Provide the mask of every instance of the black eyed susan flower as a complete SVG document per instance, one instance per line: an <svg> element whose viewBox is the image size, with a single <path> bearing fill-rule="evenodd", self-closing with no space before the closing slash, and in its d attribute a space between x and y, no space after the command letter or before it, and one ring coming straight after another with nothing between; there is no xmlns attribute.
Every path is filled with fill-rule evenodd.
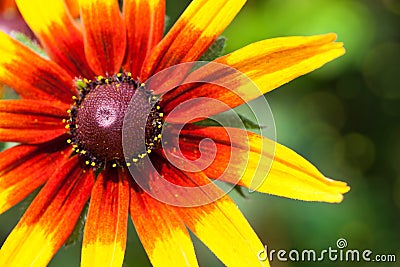
<svg viewBox="0 0 400 267"><path fill-rule="evenodd" d="M219 100L231 108L253 99L321 66L345 53L341 43L335 43L335 35L278 38L257 42L213 61L235 69L248 77L260 88L261 92L246 91L237 83L233 83L235 90L229 91L215 84L199 83L174 88L168 92L149 90L147 80L175 64L197 61L229 24L244 4L244 0L194 0L167 34L163 38L165 0L125 0L121 11L117 0L79 0L80 19L76 21L63 0L16 0L18 8L49 57L44 58L0 31L0 82L12 87L21 99L0 101L0 141L21 143L0 154L0 213L5 212L40 187L39 192L0 250L0 266L45 266L70 236L86 203L90 200L84 231L81 266L122 266L125 250L129 215L152 264L156 266L197 266L197 261L188 228L227 266L267 266L268 262L258 260L257 255L263 245L232 200L225 193L212 200L209 192L219 194L219 189L209 180L220 177L232 159L234 168L224 179L228 183L236 182L240 185L250 187L259 164L273 159L267 178L257 187L257 191L308 201L340 202L349 188L345 183L325 178L313 165L291 150L259 135L242 130L200 126L187 121L195 111L211 116L224 110L206 101L197 106L187 106L174 113L175 108L185 101L202 97ZM208 155L202 139L211 139L216 149L211 164L200 171L192 172L169 161L168 156L178 148L186 159L196 162L200 154ZM157 187L163 179L181 187L194 188L211 184L209 191L199 190L189 196L173 190ZM182 201L207 200L203 205L173 205L152 195L160 191ZM129 140L131 154L126 157L124 149L124 121L128 112L133 112ZM179 132L178 142L163 150L163 128ZM275 146L275 156L261 148L271 144ZM241 138L235 137L245 135L247 142L245 147ZM225 77L216 67L216 77ZM143 136L134 132L142 126ZM244 173L237 166L245 167Z"/></svg>

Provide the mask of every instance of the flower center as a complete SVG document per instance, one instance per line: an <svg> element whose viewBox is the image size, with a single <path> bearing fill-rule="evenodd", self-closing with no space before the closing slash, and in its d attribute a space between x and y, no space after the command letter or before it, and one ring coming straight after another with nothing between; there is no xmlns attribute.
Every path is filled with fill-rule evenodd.
<svg viewBox="0 0 400 267"><path fill-rule="evenodd" d="M80 92L80 97L74 98L75 102L70 111L69 127L72 138L67 141L73 145L74 152L84 157L87 164L97 168L102 167L109 163L114 167L118 166L129 165L138 161L158 146L160 142L161 130L163 123L163 114L158 103L158 98L145 88L144 84L139 85L138 82L131 78L130 73L119 73L113 76L105 78L99 75L95 81L83 80L77 80L76 85ZM129 125L134 129L144 128L140 123L144 119L146 122L145 130L141 132L137 131L136 135L145 134L144 138L141 136L130 136L130 143L134 145L130 149L133 154L129 157L124 156L122 141L122 131L125 114L133 96L135 96L132 104L134 113L132 114L139 120L130 120L129 123L139 125Z"/></svg>

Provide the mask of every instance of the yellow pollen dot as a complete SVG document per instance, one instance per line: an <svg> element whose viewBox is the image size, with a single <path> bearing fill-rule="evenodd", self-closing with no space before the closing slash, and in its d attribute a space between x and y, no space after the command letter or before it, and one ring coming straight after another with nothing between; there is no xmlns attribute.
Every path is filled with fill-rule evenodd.
<svg viewBox="0 0 400 267"><path fill-rule="evenodd" d="M127 168L128 167L131 166L131 163L126 163Z"/></svg>
<svg viewBox="0 0 400 267"><path fill-rule="evenodd" d="M114 85L118 88L119 86L120 88L120 84L119 84Z"/></svg>
<svg viewBox="0 0 400 267"><path fill-rule="evenodd" d="M161 139L162 135L160 134L159 133L157 137L160 139Z"/></svg>
<svg viewBox="0 0 400 267"><path fill-rule="evenodd" d="M141 83L140 86L145 86L145 83Z"/></svg>
<svg viewBox="0 0 400 267"><path fill-rule="evenodd" d="M158 124L158 128L161 128L162 127L161 123L159 126Z"/></svg>
<svg viewBox="0 0 400 267"><path fill-rule="evenodd" d="M76 151L78 154L80 150L78 149L76 149Z"/></svg>
<svg viewBox="0 0 400 267"><path fill-rule="evenodd" d="M84 82L87 83L91 82L87 79L85 78L84 78Z"/></svg>
<svg viewBox="0 0 400 267"><path fill-rule="evenodd" d="M70 139L68 139L67 142L69 144L73 141Z"/></svg>
<svg viewBox="0 0 400 267"><path fill-rule="evenodd" d="M129 77L132 76L131 72L128 72L127 74Z"/></svg>
<svg viewBox="0 0 400 267"><path fill-rule="evenodd" d="M134 158L131 160L135 163L138 162L138 159Z"/></svg>
<svg viewBox="0 0 400 267"><path fill-rule="evenodd" d="M66 121L66 119L64 119L63 118L62 123L65 123Z"/></svg>
<svg viewBox="0 0 400 267"><path fill-rule="evenodd" d="M69 129L70 127L70 125L68 124L64 126L66 127L64 128Z"/></svg>
<svg viewBox="0 0 400 267"><path fill-rule="evenodd" d="M156 106L156 109L159 110L160 108L160 106Z"/></svg>
<svg viewBox="0 0 400 267"><path fill-rule="evenodd" d="M97 77L98 82L99 81L101 81L104 77L100 75Z"/></svg>
<svg viewBox="0 0 400 267"><path fill-rule="evenodd" d="M112 165L113 169L114 168L118 165L115 163L113 164Z"/></svg>
<svg viewBox="0 0 400 267"><path fill-rule="evenodd" d="M94 167L95 166L95 162L92 162L91 165L92 166Z"/></svg>
<svg viewBox="0 0 400 267"><path fill-rule="evenodd" d="M69 110L68 108L67 113L70 114L71 112L70 108Z"/></svg>
<svg viewBox="0 0 400 267"><path fill-rule="evenodd" d="M147 152L149 155L151 153L151 149L148 149Z"/></svg>
<svg viewBox="0 0 400 267"><path fill-rule="evenodd" d="M157 141L159 139L156 137L154 137L154 141Z"/></svg>
<svg viewBox="0 0 400 267"><path fill-rule="evenodd" d="M117 77L121 77L122 75L122 73L118 73L117 76Z"/></svg>
<svg viewBox="0 0 400 267"><path fill-rule="evenodd" d="M159 116L162 117L165 115L163 113L159 113Z"/></svg>
<svg viewBox="0 0 400 267"><path fill-rule="evenodd" d="M82 149L81 154L85 155L87 153L85 152L87 151L83 150Z"/></svg>
<svg viewBox="0 0 400 267"><path fill-rule="evenodd" d="M72 99L75 100L78 98L76 96L72 96Z"/></svg>
<svg viewBox="0 0 400 267"><path fill-rule="evenodd" d="M105 82L107 85L109 83L109 79L106 79Z"/></svg>
<svg viewBox="0 0 400 267"><path fill-rule="evenodd" d="M89 161L85 161L85 164L88 165L91 163Z"/></svg>

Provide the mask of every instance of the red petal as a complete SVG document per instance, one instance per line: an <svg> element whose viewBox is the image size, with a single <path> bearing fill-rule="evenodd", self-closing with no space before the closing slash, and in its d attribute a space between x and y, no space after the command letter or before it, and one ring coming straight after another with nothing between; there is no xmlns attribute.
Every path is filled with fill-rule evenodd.
<svg viewBox="0 0 400 267"><path fill-rule="evenodd" d="M124 67L126 71L130 71L135 78L139 76L141 67L146 56L152 49L162 38L164 29L165 11L165 0L135 0L133 1L124 1L124 5L123 10L127 32L127 52L124 61Z"/></svg>
<svg viewBox="0 0 400 267"><path fill-rule="evenodd" d="M130 205L130 209L131 217L139 237L144 247L153 266L198 266L192 242L187 230L180 218L171 207L161 202L156 200L135 186L132 186L130 196L131 200Z"/></svg>
<svg viewBox="0 0 400 267"><path fill-rule="evenodd" d="M55 172L51 166L56 166L61 165L64 160L65 162L70 154L71 149L66 147L67 143L58 141L59 142L52 142L38 146L26 145L21 145L11 148L0 153L0 214L12 207L49 179L49 177Z"/></svg>
<svg viewBox="0 0 400 267"><path fill-rule="evenodd" d="M311 201L342 202L343 196L349 189L346 183L326 178L321 172L305 159L293 151L273 141L253 133L237 129L229 128L229 137L225 128L217 127L191 128L189 127L181 132L180 147L184 156L191 160L196 160L200 154L199 147L200 141L205 138L212 139L216 148L203 145L201 151L202 157L213 162L206 168L202 168L203 172L209 177L231 183L245 186L258 191L301 200ZM236 138L244 133L248 136L248 140L243 142L243 138Z"/></svg>
<svg viewBox="0 0 400 267"><path fill-rule="evenodd" d="M0 31L0 50L1 54L0 61L0 82L8 85L16 91L22 98L33 99L43 99L55 101L62 101L66 103L71 103L71 97L77 93L72 84L73 77L56 64L41 57L28 48L10 37L4 33Z"/></svg>
<svg viewBox="0 0 400 267"><path fill-rule="evenodd" d="M79 157L73 157L62 166L54 169L55 173L49 180L32 203L17 225L8 237L0 251L0 266L30 266L32 265L43 266L47 265L53 256L66 240L74 228L83 208L89 197L94 181L94 176L91 170L84 171L81 167Z"/></svg>
<svg viewBox="0 0 400 267"><path fill-rule="evenodd" d="M54 0L50 1L44 0L16 0L20 11L27 23L38 38L50 57L52 59L68 71L73 76L78 76L92 77L93 75L86 61L84 50L82 33L78 28L70 14L63 0Z"/></svg>
<svg viewBox="0 0 400 267"><path fill-rule="evenodd" d="M180 169L176 168L162 160L158 160L153 156L154 167L156 166L163 179L170 181L177 187L169 188L168 192L164 192L164 196L168 194L171 198L167 199L168 203L174 197L181 200L176 201L177 205L172 206L192 232L196 234L210 249L213 252L228 266L234 265L233 262L239 266L263 266L269 264L266 262L260 262L257 257L258 251L262 250L263 246L252 229L236 206L226 194L214 184L210 182L206 176L201 172L187 172ZM148 177L149 181L153 180L151 184L152 192L161 191L165 191L164 187L156 188L160 183L154 183L153 177Z"/></svg>
<svg viewBox="0 0 400 267"><path fill-rule="evenodd" d="M141 78L145 81L151 76L161 70L176 64L184 62L196 61L208 48L224 30L238 13L245 2L244 0L216 0L212 1L204 0L193 0L188 7L162 41L160 42L146 59L142 71Z"/></svg>
<svg viewBox="0 0 400 267"><path fill-rule="evenodd" d="M53 103L45 101L29 100L4 100L0 102L0 140L4 142L5 141L29 143L38 143L48 141L66 133L65 124L62 120L67 117L66 109L69 107L66 105L54 105Z"/></svg>
<svg viewBox="0 0 400 267"><path fill-rule="evenodd" d="M120 71L126 47L126 33L124 21L120 12L118 2L113 0L80 0L81 16L84 27L84 36L86 57L91 67L96 74L107 75L111 75Z"/></svg>
<svg viewBox="0 0 400 267"><path fill-rule="evenodd" d="M189 119L195 114L200 114L204 117L208 117L252 100L298 77L314 70L340 56L344 53L343 44L334 42L336 34L327 34L318 36L274 38L254 43L225 56L221 57L191 73L183 83L197 81L205 81L201 84L199 83L183 86L164 95L163 99L165 115L179 105L179 111L166 118L169 122L180 123ZM182 105L187 100L196 100ZM217 105L217 101L221 102L225 105Z"/></svg>
<svg viewBox="0 0 400 267"><path fill-rule="evenodd" d="M153 154L152 158L152 162L158 173L154 173L149 166L143 166L143 174L149 174L145 177L149 182L149 188L136 189L137 195L141 197L134 203L131 202L131 209L139 204L143 207L135 213L134 220L141 220L136 217L143 216L150 217L154 215L157 221L164 221L164 217L160 217L159 213L165 211L162 207L173 207L187 226L228 266L238 263L238 266L268 266L268 262L260 262L257 257L257 253L264 248L261 243L243 216L231 200L215 184L211 183L205 175L201 172L188 172L174 167L164 160ZM172 206L163 204L150 198L143 192L140 191L143 189L147 190L159 200L169 203L174 202ZM165 187L161 180L169 181L175 187ZM162 240L156 243L160 244L159 249L167 245L162 242L171 242ZM154 251L151 246L147 251L155 258ZM174 214L167 211L168 217L174 218ZM139 173L132 173L137 181ZM147 234L143 239L147 238L151 234ZM149 228L153 232L153 227Z"/></svg>
<svg viewBox="0 0 400 267"><path fill-rule="evenodd" d="M191 169L186 172L186 166L179 165L180 161L174 162L178 168L175 167L170 164L163 158L158 155L154 154L150 156L152 158L146 157L140 161L143 163L136 168L130 168L131 173L134 178L136 183L148 194L159 201L172 205L185 206L197 206L205 204L224 195L224 192L215 187L212 181L205 177L203 173L199 172L195 172Z"/></svg>
<svg viewBox="0 0 400 267"><path fill-rule="evenodd" d="M186 208L182 207L175 207L175 209L185 224L226 266L247 266L251 267L258 266L269 266L268 261L259 261L258 255L264 248L254 231L236 205L227 195L221 199L203 206Z"/></svg>
<svg viewBox="0 0 400 267"><path fill-rule="evenodd" d="M117 169L108 169L101 173L97 179L92 192L88 214L85 229L83 241L81 266L122 266L123 262L126 245L129 198L129 185L124 175L119 175Z"/></svg>

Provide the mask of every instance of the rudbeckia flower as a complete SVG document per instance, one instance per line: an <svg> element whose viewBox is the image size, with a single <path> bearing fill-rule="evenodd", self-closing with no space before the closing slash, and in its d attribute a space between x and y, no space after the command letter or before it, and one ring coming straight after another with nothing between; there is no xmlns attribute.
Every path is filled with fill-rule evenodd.
<svg viewBox="0 0 400 267"><path fill-rule="evenodd" d="M210 180L222 174L232 154L248 161L244 173L235 177L235 169L226 176L226 183L237 177L238 186L249 186L260 164L273 159L269 172L263 172L264 178L257 191L307 201L340 202L349 188L345 183L326 178L313 165L291 150L264 137L244 130L194 125L192 120L187 123L188 114L197 110L191 105L174 113L174 108L183 102L200 96L221 101L231 108L251 100L319 67L343 54L344 50L341 43L335 43L335 34L305 37L290 37L271 39L258 42L216 59L215 63L226 65L239 71L251 79L261 90L259 94L241 92L243 98L235 97L235 92L224 90L214 84L195 83L189 86L178 86L162 95L156 90L149 90L147 82L153 76L174 65L198 60L229 24L244 4L245 0L193 0L168 33L164 37L165 0L123 0L122 12L116 0L80 0L80 20L75 20L62 0L16 0L19 10L49 57L42 57L4 33L0 33L0 81L14 89L21 98L17 100L1 100L0 105L0 141L21 143L0 153L0 213L5 212L40 187L39 192L2 246L0 253L0 266L46 266L71 234L87 202L90 201L84 229L81 266L122 266L126 245L128 220L129 214L152 265L157 266L198 265L188 228L227 266L267 266L269 261L261 261L256 257L263 245L233 201L225 194L202 205L173 205L154 198L149 190L164 190L153 186L163 179L180 186L196 188L203 184L212 185L210 193L220 191ZM170 162L167 158L169 152L162 148L163 128L180 129L178 144L172 144L171 151L179 145L185 158L196 159L200 153L208 154L201 140L210 139L216 149L213 162L202 171L192 172ZM133 108L133 115L140 119L146 117L143 139L129 134L129 141L133 150L132 157L125 156L123 145L123 125L128 106ZM197 191L197 195L187 196L165 190L178 199L188 200L209 197L208 191ZM198 108L210 116L222 111L205 101ZM142 181L148 181L148 188L141 187L131 173L132 167ZM266 152L260 147L271 144L275 145L275 155ZM235 136L244 134L247 139L248 150ZM133 131L140 128L133 117ZM138 99L132 106L128 104L134 98ZM244 88L237 85L238 92ZM181 129L177 125L187 124Z"/></svg>

